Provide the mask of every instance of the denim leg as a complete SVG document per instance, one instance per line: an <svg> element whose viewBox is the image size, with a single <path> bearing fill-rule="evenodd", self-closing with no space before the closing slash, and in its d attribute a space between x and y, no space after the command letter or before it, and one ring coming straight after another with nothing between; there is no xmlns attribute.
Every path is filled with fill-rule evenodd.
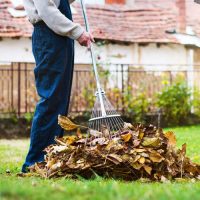
<svg viewBox="0 0 200 200"><path fill-rule="evenodd" d="M26 172L27 167L32 165L36 162L40 162L44 160L44 149L51 144L53 144L55 136L63 136L63 130L59 127L58 123L57 118L59 114L63 115L67 114L70 97L72 78L73 73L74 51L74 46L73 41L65 37L58 36L46 27L36 27L33 35L33 52L35 57L36 63L36 67L34 71L37 91L40 97L39 103L37 103L32 125L31 133L30 140L31 138L29 151L24 164L21 171Z"/></svg>

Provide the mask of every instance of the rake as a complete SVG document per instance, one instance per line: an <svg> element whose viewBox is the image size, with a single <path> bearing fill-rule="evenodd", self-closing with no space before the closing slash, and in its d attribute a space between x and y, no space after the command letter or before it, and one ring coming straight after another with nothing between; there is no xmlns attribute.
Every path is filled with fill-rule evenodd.
<svg viewBox="0 0 200 200"><path fill-rule="evenodd" d="M105 92L102 88L100 82L99 76L97 68L97 65L95 57L94 48L93 44L91 44L90 49L91 56L96 83L97 89L95 96L96 96L96 100L92 112L91 118L88 125L90 130L95 130L99 132L104 133L106 130L108 133L107 135L111 136L112 134L123 130L124 126L124 122L121 117L116 111L112 105L107 98ZM80 0L84 19L87 32L90 32L90 28L87 15L86 8L84 0Z"/></svg>

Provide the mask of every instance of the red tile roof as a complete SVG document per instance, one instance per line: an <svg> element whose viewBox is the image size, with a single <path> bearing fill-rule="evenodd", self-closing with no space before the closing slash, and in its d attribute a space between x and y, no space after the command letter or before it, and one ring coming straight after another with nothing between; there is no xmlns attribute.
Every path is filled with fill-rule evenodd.
<svg viewBox="0 0 200 200"><path fill-rule="evenodd" d="M193 2L193 0L187 0L186 2L187 10L186 14L187 18L186 16L187 22L187 26L192 27L193 30L196 35L200 37L200 5Z"/></svg>
<svg viewBox="0 0 200 200"><path fill-rule="evenodd" d="M164 43L171 42L175 43L179 41L171 34L165 32L168 31L178 30L178 10L174 0L162 1L164 0L135 0L134 6L130 7L119 5L102 5L104 6L96 5L88 5L88 11L89 19L94 36L98 39L118 41L125 42L135 42L144 43L153 42ZM8 7L12 7L10 0L0 0L0 37L31 37L32 25L28 22L27 18L15 18L11 16L7 9ZM77 10L77 14L74 14L74 21L83 24L83 20L79 4L74 4L75 9ZM190 16L187 23L193 26L200 36L200 23L195 23L196 20ZM187 0L188 6L193 10L194 4L192 4L193 0ZM197 16L200 12L200 6L195 4L195 9L197 9Z"/></svg>
<svg viewBox="0 0 200 200"><path fill-rule="evenodd" d="M149 6L142 6L138 5L131 8L124 6L118 5L112 6L108 5L104 6L95 6L89 5L88 10L89 20L91 25L91 29L94 31L94 35L96 38L109 40L129 42L176 42L176 39L170 34L165 33L168 30L172 30L176 29L176 12L172 9L162 9L157 7ZM83 19L81 13L80 7L77 3L75 7L78 12L79 13L74 15L74 20L82 24L83 26Z"/></svg>
<svg viewBox="0 0 200 200"><path fill-rule="evenodd" d="M10 0L0 0L0 37L30 37L31 35L32 30L32 26L27 20L27 18L16 18L12 17L10 13L8 12L7 8L13 7L13 6Z"/></svg>

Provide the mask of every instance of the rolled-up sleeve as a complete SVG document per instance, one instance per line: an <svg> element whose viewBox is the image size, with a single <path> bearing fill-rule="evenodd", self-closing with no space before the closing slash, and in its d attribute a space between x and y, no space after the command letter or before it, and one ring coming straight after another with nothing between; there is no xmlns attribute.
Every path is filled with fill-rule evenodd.
<svg viewBox="0 0 200 200"><path fill-rule="evenodd" d="M67 36L71 38L76 40L77 39L81 36L84 31L82 27L78 24L73 22L62 14L57 7L53 1L54 0L34 0L34 3L40 17L47 25L50 29L51 29L56 33L63 36ZM74 0L69 0L70 3L74 2L72 1Z"/></svg>

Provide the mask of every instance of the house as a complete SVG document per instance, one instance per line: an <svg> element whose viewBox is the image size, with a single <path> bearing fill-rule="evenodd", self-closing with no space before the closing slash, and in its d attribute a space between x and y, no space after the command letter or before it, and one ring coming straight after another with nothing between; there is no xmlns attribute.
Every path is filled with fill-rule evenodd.
<svg viewBox="0 0 200 200"><path fill-rule="evenodd" d="M199 51L200 43L200 21L198 15L200 11L200 6L191 0L170 0L166 1L158 0L102 0L100 5L92 4L88 4L88 9L89 19L93 33L99 45L96 49L98 54L102 61L119 64L154 65L163 65L169 67L169 65L185 65L198 64L200 61ZM34 62L31 50L31 37L32 27L23 15L23 10L20 8L13 9L13 6L10 0L1 0L0 3L0 62ZM76 55L75 64L87 64L91 62L90 55L85 49L76 44ZM79 3L73 4L74 20L84 25Z"/></svg>
<svg viewBox="0 0 200 200"><path fill-rule="evenodd" d="M170 81L173 79L172 75L178 70L182 70L184 75L188 81L188 85L193 89L195 84L200 88L199 72L194 74L194 70L199 70L200 62L200 20L199 16L200 10L200 5L196 4L191 0L102 0L97 2L92 0L88 0L87 9L92 32L96 41L95 48L98 61L105 68L109 67L109 70L114 71L114 76L110 77L108 82L110 87L117 87L123 92L124 86L131 85L135 94L140 85L145 85L146 92L150 97L156 92L160 91L162 78L160 74L164 71ZM33 89L33 72L34 60L31 49L31 35L33 27L28 21L23 6L16 6L9 0L0 0L0 81L5 84L0 84L0 111L7 112L10 108L18 113L31 112L34 110L34 105L35 93ZM82 94L85 88L92 88L87 86L95 81L88 70L91 64L90 53L76 42L75 71L72 99L74 111L80 111L83 107L79 104L89 103L83 101ZM72 4L74 21L84 25L81 9L78 3ZM141 70L140 74L133 70Z"/></svg>

